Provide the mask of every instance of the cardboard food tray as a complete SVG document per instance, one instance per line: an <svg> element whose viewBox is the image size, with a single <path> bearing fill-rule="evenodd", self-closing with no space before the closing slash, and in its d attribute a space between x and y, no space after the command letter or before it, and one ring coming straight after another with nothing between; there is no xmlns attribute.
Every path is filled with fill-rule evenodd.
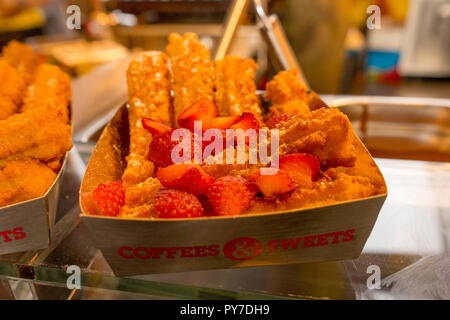
<svg viewBox="0 0 450 320"><path fill-rule="evenodd" d="M290 211L227 217L210 217L191 219L128 219L88 215L83 212L81 218L88 228L92 238L117 276L126 276L159 273L181 272L199 270L232 268L352 259L359 256L372 230L387 194L383 194L369 198L339 203L322 207L290 210ZM126 164L124 159L128 151L129 136L128 129L128 110L124 105L105 128L92 156L83 179L80 194L93 190L99 183L106 183L120 179ZM360 140L356 137L355 142L358 152L368 152Z"/></svg>
<svg viewBox="0 0 450 320"><path fill-rule="evenodd" d="M0 207L0 232L6 232L6 236L0 237L0 255L5 254L44 249L48 248L51 242L52 229L54 228L62 181L68 159L70 150L65 153L59 172L51 186L43 196L33 199L3 207ZM69 103L69 123L71 126L71 137L73 128L72 117L72 105Z"/></svg>
<svg viewBox="0 0 450 320"><path fill-rule="evenodd" d="M54 225L62 180L63 175L68 157L68 151L64 157L61 167L55 180L47 192L41 197L0 208L0 232L5 232L8 234L0 239L0 254L6 254L32 250L36 250L48 248L51 240L51 231Z"/></svg>

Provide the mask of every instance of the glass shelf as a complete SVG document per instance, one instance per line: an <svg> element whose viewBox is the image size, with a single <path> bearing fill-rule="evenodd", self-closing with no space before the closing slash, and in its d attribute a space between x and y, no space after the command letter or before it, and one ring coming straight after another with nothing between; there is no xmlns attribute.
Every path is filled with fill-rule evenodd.
<svg viewBox="0 0 450 320"><path fill-rule="evenodd" d="M389 195L361 256L356 260L261 267L150 275L121 278L115 277L99 250L95 248L85 227L78 217L78 189L87 161L93 148L88 144L77 144L70 154L64 181L51 247L44 250L0 256L0 298L11 299L191 299L366 299L449 298L450 275L445 267L449 265L450 227L450 163L381 159L376 160L387 181ZM68 275L66 271L69 265L78 265L82 272L82 288L78 290L69 290L66 285ZM368 289L367 282L371 275L367 267L376 265L380 268L382 280L381 289Z"/></svg>

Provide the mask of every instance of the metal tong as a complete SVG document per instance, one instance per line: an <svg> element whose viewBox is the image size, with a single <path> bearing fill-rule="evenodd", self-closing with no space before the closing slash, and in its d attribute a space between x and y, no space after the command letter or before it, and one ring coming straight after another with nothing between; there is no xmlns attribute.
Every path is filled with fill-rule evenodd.
<svg viewBox="0 0 450 320"><path fill-rule="evenodd" d="M287 70L296 67L299 71L298 78L308 89L309 86L295 55L289 43L278 16L274 14L268 16L265 9L265 0L252 0L258 21L258 26L271 54L274 59L274 64L277 69L282 70ZM225 20L222 34L214 55L215 60L223 59L229 48L236 31L249 4L250 0L233 0L232 4Z"/></svg>

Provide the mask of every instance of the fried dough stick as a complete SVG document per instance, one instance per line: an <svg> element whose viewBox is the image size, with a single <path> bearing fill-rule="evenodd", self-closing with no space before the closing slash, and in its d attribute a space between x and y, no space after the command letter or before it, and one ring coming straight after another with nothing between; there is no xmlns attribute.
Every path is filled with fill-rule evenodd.
<svg viewBox="0 0 450 320"><path fill-rule="evenodd" d="M122 182L126 187L140 183L154 175L154 164L146 158L151 140L151 134L142 127L142 118L149 118L171 125L171 117L170 110L171 106L170 95L170 77L166 55L161 52L147 52L142 54L131 62L127 72L127 79L129 95L129 106L130 148L127 158L127 167L122 177Z"/></svg>
<svg viewBox="0 0 450 320"><path fill-rule="evenodd" d="M131 62L127 71L127 82L130 101L134 99L139 99L142 103L143 108L137 108L136 112L137 116L150 118L171 126L171 118L170 83L170 75L168 67L168 58L164 53L156 51L149 51L141 54Z"/></svg>
<svg viewBox="0 0 450 320"><path fill-rule="evenodd" d="M71 137L71 125L62 123L61 120L55 117L48 117L54 111L52 108L43 106L27 112L13 115L5 120L0 120L0 167L4 166L5 160L16 160L26 158L32 158L44 161L50 161L61 158L72 146Z"/></svg>
<svg viewBox="0 0 450 320"><path fill-rule="evenodd" d="M23 160L6 162L4 168L0 170L0 207L8 205L43 196L51 186L57 175L53 171L43 164L36 160L25 159Z"/></svg>
<svg viewBox="0 0 450 320"><path fill-rule="evenodd" d="M227 56L223 59L215 62L215 101L220 116L229 116L240 115L244 112L248 112L253 113L262 122L262 113L259 99L256 93L256 86L254 82L255 72L257 68L257 64L251 59L245 59L231 56Z"/></svg>
<svg viewBox="0 0 450 320"><path fill-rule="evenodd" d="M39 58L37 55L29 45L16 41L10 41L7 46L3 48L2 52L3 56L13 67L17 69L19 73L27 84L31 83L34 77L34 74L40 62Z"/></svg>
<svg viewBox="0 0 450 320"><path fill-rule="evenodd" d="M347 116L338 110L330 108L322 108L306 114L299 115L286 122L281 122L276 128L280 130L280 155L295 153L309 153L317 157L323 166L328 167L338 167L336 166L350 167L354 165L356 158L356 151L353 144L354 140L354 136L351 124Z"/></svg>
<svg viewBox="0 0 450 320"><path fill-rule="evenodd" d="M0 59L0 120L4 120L13 114L19 111L20 105L22 101L22 94L25 89L25 84L22 78L16 70L4 59Z"/></svg>
<svg viewBox="0 0 450 320"><path fill-rule="evenodd" d="M214 73L213 66L208 49L198 40L198 36L193 33L186 33L183 37L178 34L171 34L169 37L169 44L166 49L170 59L174 97L174 118L176 126L178 116L187 108L200 99L206 97L212 100L214 99Z"/></svg>
<svg viewBox="0 0 450 320"><path fill-rule="evenodd" d="M69 106L71 99L71 88L70 77L58 67L50 64L42 64L36 69L35 78L31 85L27 88L24 100L24 104L21 111L26 112L44 107L52 112L46 116L48 117L60 119L63 123L69 123Z"/></svg>
<svg viewBox="0 0 450 320"><path fill-rule="evenodd" d="M269 110L269 118L273 116L284 115L297 116L295 115L307 113L311 110L308 105L308 101L307 88L298 81L297 76L299 71L296 69L289 69L291 70L281 72L277 75L267 84L266 89L265 99L273 103Z"/></svg>

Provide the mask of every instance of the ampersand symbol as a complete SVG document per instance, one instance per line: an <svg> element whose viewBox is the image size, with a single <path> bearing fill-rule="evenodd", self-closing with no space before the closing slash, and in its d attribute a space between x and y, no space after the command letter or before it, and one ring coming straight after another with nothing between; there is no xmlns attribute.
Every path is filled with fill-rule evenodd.
<svg viewBox="0 0 450 320"><path fill-rule="evenodd" d="M249 260L257 256L261 253L263 248L262 244L259 240L252 238L245 237L241 238L234 239L228 242L224 247L224 253L228 258L232 260L236 260L240 261Z"/></svg>

